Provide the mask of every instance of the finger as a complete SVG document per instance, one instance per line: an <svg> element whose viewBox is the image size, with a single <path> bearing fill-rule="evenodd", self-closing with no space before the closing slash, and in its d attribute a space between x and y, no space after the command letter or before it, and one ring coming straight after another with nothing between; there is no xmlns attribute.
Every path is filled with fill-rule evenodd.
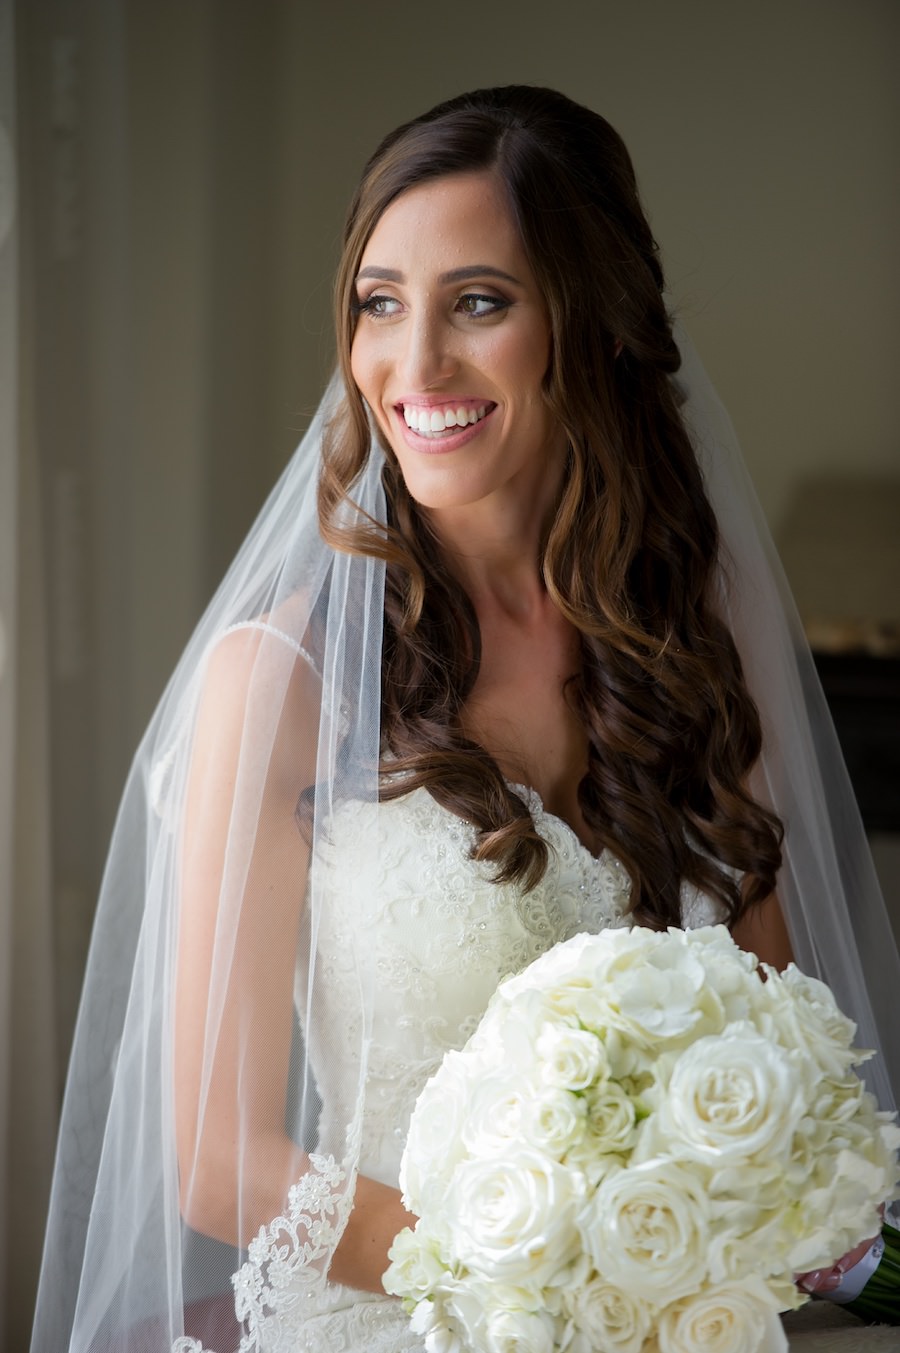
<svg viewBox="0 0 900 1353"><path fill-rule="evenodd" d="M842 1274L836 1267L822 1270L814 1270L797 1276L796 1281L800 1288L810 1294L823 1293L833 1291L839 1286Z"/></svg>

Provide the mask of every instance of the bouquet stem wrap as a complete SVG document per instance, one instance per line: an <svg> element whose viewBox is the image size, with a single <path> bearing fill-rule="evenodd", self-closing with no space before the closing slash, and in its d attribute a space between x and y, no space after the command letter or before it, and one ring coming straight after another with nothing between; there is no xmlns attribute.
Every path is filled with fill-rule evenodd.
<svg viewBox="0 0 900 1353"><path fill-rule="evenodd" d="M845 1308L871 1323L900 1324L900 1231L885 1222L882 1228L883 1253L876 1269L859 1295L853 1301L842 1303Z"/></svg>

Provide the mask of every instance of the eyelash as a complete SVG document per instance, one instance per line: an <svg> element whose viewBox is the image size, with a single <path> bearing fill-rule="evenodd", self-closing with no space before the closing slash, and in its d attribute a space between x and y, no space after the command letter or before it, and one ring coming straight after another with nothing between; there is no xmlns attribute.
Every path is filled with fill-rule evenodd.
<svg viewBox="0 0 900 1353"><path fill-rule="evenodd" d="M393 302L394 298L375 293L362 301L355 299L351 304L352 313L356 316L366 314L375 319L387 318L386 316L378 312L376 308L379 304Z"/></svg>
<svg viewBox="0 0 900 1353"><path fill-rule="evenodd" d="M476 320L485 319L509 308L510 302L500 297L481 293L467 292L459 296L457 304L470 301L489 304L490 309L480 315L464 308L461 313ZM374 293L362 301L356 299L352 304L352 311L355 317L365 314L376 321L392 317L381 312L377 308L380 304L396 302L396 298L378 293Z"/></svg>
<svg viewBox="0 0 900 1353"><path fill-rule="evenodd" d="M500 297L487 294L475 293L464 293L459 299L460 303L467 301L487 302L491 308L482 315L476 315L469 311L462 311L473 318L486 318L492 315L500 313L509 308L510 302Z"/></svg>

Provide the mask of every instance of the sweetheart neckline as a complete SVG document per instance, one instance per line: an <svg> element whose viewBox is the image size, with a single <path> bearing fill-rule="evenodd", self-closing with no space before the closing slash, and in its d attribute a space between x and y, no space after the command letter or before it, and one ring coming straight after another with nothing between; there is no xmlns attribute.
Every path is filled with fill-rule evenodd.
<svg viewBox="0 0 900 1353"><path fill-rule="evenodd" d="M512 781L504 777L505 782L510 789L524 798L533 814L536 807L541 816L559 825L570 838L577 848L595 862L599 862L605 859L612 860L620 867L620 863L605 846L600 852L596 853L582 841L577 832L567 820L547 809L539 792L534 788L524 783Z"/></svg>
<svg viewBox="0 0 900 1353"><path fill-rule="evenodd" d="M536 812L543 818L559 826L577 851L596 864L612 865L619 870L625 868L608 847L603 847L598 854L583 842L577 832L567 820L547 809L539 790L523 782L516 782L503 775L504 782L511 791L522 797L532 814ZM421 786L412 793L422 792L429 795L437 805L452 818L471 826L467 819L440 804L425 786ZM402 798L395 801L402 802Z"/></svg>

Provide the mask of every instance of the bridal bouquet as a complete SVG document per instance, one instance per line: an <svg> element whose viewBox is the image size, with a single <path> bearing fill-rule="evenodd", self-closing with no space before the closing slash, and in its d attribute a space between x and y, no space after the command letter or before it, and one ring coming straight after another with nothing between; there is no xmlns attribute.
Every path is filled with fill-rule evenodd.
<svg viewBox="0 0 900 1353"><path fill-rule="evenodd" d="M787 1347L778 1313L803 1303L792 1275L829 1265L879 1227L878 1206L897 1185L899 1130L862 1086L852 1067L866 1056L851 1047L855 1027L838 1009L827 987L792 968L760 980L755 963L720 926L688 931L613 930L564 941L500 986L466 1048L448 1053L417 1101L400 1172L405 1204L420 1220L395 1239L384 1287L402 1298L429 1353L721 1353L770 1353Z"/></svg>

